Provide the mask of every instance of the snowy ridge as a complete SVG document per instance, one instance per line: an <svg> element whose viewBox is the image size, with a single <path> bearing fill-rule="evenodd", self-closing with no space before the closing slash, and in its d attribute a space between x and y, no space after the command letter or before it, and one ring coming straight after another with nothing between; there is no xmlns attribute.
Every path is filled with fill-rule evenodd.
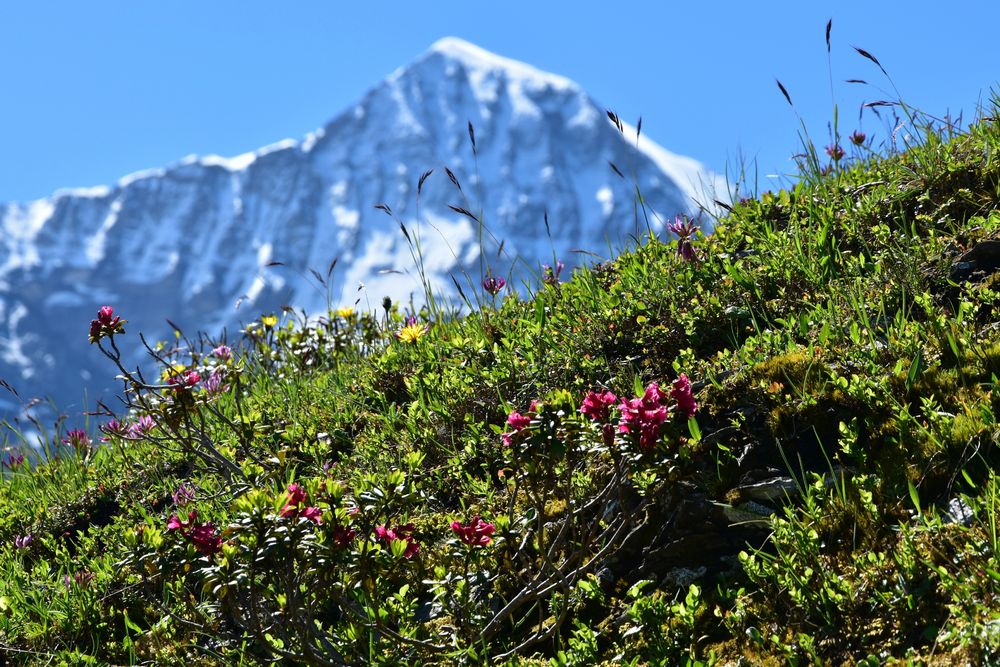
<svg viewBox="0 0 1000 667"><path fill-rule="evenodd" d="M0 376L26 397L48 395L69 412L79 412L85 388L91 398L110 399L112 369L86 342L86 326L98 307L109 302L129 321L129 329L154 339L167 337L166 317L188 333L238 331L240 323L288 304L315 313L343 303L375 308L385 296L404 304L422 295L409 247L396 222L373 206L384 202L421 242L428 279L442 295L453 293L452 275L476 290L483 265L495 274L532 270L556 255L571 266L582 261L571 249L583 248L604 255L639 228L633 209L634 184L613 174L608 161L634 171L646 201L665 219L699 209L691 197L710 202L720 181L695 161L671 153L629 129L623 138L581 87L567 79L491 53L456 38L447 38L370 90L360 101L300 141L286 140L236 156L188 156L169 166L128 174L112 186L61 190L49 198L23 204L0 204ZM486 239L480 247L478 223L449 209L449 204L483 212ZM323 273L335 257L338 261L329 292L309 277L311 268ZM428 169L436 170L421 190L417 215L417 178ZM138 348L124 351L136 364L144 360ZM467 123L475 127L476 153L472 154ZM462 185L459 190L444 174L447 165ZM551 225L551 240L542 223L547 212Z"/></svg>

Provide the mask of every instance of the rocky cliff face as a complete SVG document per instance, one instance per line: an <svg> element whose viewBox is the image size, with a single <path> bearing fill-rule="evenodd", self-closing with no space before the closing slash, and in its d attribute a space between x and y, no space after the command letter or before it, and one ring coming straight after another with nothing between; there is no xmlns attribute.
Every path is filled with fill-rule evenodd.
<svg viewBox="0 0 1000 667"><path fill-rule="evenodd" d="M63 191L33 203L0 205L0 375L25 397L48 396L67 413L79 412L86 401L110 397L112 368L86 341L87 324L101 304L111 304L130 321L129 332L143 331L153 340L169 335L168 318L187 332L236 333L240 322L288 303L314 313L336 305L378 306L384 296L405 301L423 298L410 247L397 222L373 206L384 202L420 242L427 277L441 294L454 292L451 276L478 284L486 266L496 274L529 276L557 256L571 266L587 261L577 248L605 255L646 225L635 209L635 183L661 219L696 210L692 197L709 202L716 178L695 161L668 153L626 127L624 137L580 87L568 80L495 55L449 37L369 91L362 100L301 141L286 141L233 158L189 157L170 167L132 174L110 187ZM309 270L324 272L337 259L329 290L318 285ZM483 227L448 205L482 214ZM0 408L7 415L19 408L12 395ZM418 177L428 169L435 170L417 194ZM612 161L628 178L618 177L607 164ZM449 168L462 188L452 184L443 167ZM137 348L127 351L137 363L142 360ZM475 152L470 142L469 122L475 130Z"/></svg>

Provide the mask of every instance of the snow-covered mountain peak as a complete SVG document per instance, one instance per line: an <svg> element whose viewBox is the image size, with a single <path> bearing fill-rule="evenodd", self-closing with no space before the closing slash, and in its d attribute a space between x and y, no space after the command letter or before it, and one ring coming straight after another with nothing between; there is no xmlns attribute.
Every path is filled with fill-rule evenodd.
<svg viewBox="0 0 1000 667"><path fill-rule="evenodd" d="M430 56L437 55L443 56L449 63L463 65L469 72L484 75L488 73L501 74L511 81L518 81L536 88L550 87L561 90L580 90L578 85L569 79L555 74L545 72L525 63L498 55L457 37L445 37L432 44L423 60Z"/></svg>
<svg viewBox="0 0 1000 667"><path fill-rule="evenodd" d="M86 342L86 325L100 306L109 304L150 340L171 337L167 318L188 333L238 331L242 322L290 305L316 315L331 305L379 306L384 296L405 307L424 298L410 239L420 238L420 264L437 297L455 296L454 279L473 295L487 271L518 285L556 257L571 267L587 258L577 249L606 254L647 225L636 213L635 187L662 221L698 209L691 197L710 202L699 187L716 179L696 161L676 155L627 129L623 135L605 119L603 108L570 80L494 54L456 38L446 38L374 86L361 99L302 140L288 139L231 157L190 155L172 164L127 175L110 187L64 190L37 202L0 204L0 376L25 396L51 396L61 408L78 412L83 391L110 404L111 370ZM130 365L144 357L136 337L131 337ZM10 416L15 409L0 392L0 416ZM310 277L324 274L335 258L337 263L326 285ZM417 209L417 179L431 169L435 174L422 184ZM373 208L388 204L395 219ZM629 178L618 176L607 164L617 165ZM468 124L477 138L473 155ZM400 232L401 221L413 237Z"/></svg>

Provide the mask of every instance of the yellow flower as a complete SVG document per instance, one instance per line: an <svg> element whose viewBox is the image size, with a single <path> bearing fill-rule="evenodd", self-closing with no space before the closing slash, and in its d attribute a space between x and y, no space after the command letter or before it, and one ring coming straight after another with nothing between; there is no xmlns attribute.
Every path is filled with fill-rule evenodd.
<svg viewBox="0 0 1000 667"><path fill-rule="evenodd" d="M172 377L176 377L188 369L185 365L179 363L175 363L161 371L161 380L165 381Z"/></svg>
<svg viewBox="0 0 1000 667"><path fill-rule="evenodd" d="M426 327L418 324L411 324L404 327L396 334L400 341L407 343L413 343L426 333Z"/></svg>
<svg viewBox="0 0 1000 667"><path fill-rule="evenodd" d="M277 324L278 320L277 316L271 315L266 316L262 316L261 320L263 324L266 328L273 328Z"/></svg>
<svg viewBox="0 0 1000 667"><path fill-rule="evenodd" d="M355 312L353 307L346 306L336 309L336 315L346 320L350 318Z"/></svg>

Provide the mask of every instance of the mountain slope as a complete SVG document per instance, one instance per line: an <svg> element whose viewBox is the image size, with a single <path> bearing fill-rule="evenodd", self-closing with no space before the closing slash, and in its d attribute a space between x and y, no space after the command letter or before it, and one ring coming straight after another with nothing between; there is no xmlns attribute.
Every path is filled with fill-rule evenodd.
<svg viewBox="0 0 1000 667"><path fill-rule="evenodd" d="M489 53L460 40L449 37L369 91L362 100L301 141L286 141L233 158L189 157L170 167L131 174L112 187L62 191L36 203L0 205L0 375L26 395L48 395L72 413L88 389L92 399L106 394L108 367L89 349L84 335L63 323L83 321L107 302L128 313L131 327L155 339L169 334L166 317L188 332L235 330L241 318L290 304L316 313L328 303L376 306L385 295L399 302L422 295L409 246L397 223L372 206L386 203L421 242L428 280L443 292L453 291L451 277L478 283L485 267L505 276L513 265L533 270L556 257L573 265L577 247L602 254L637 230L632 181L619 178L606 164L610 161L635 178L648 204L663 216L694 209L691 197L715 178L694 161L673 155L645 139L637 146L608 123L601 108L571 81ZM310 268L323 272L337 258L329 292L310 278ZM482 213L488 234L448 205ZM417 178L431 167L437 170L420 192L418 216ZM461 191L443 174L445 165L456 175ZM469 123L475 128L476 152L470 150ZM125 352L139 361L139 348ZM548 213L551 242L543 222Z"/></svg>

